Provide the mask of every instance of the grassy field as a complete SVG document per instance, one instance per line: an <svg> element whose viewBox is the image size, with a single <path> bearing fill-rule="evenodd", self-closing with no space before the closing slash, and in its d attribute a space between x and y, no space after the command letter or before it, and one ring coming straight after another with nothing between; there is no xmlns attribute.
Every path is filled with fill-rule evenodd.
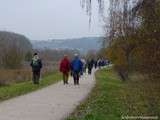
<svg viewBox="0 0 160 120"><path fill-rule="evenodd" d="M65 120L121 120L123 116L159 116L160 114L160 98L159 87L160 85L157 85L157 83L149 83L136 80L130 80L127 82L122 82L118 77L112 70L112 69L107 68L109 69L104 69L97 72L96 75L97 84L96 85L89 97L78 106L74 113L73 113Z"/></svg>
<svg viewBox="0 0 160 120"><path fill-rule="evenodd" d="M15 97L21 95L34 91L47 86L52 84L60 80L61 78L61 76L59 72L54 71L54 72L51 73L46 75L46 76L41 79L43 80L41 80L39 85L34 85L33 86L32 81L28 81L20 83L17 83L5 86L1 86L0 89L0 102L7 99Z"/></svg>

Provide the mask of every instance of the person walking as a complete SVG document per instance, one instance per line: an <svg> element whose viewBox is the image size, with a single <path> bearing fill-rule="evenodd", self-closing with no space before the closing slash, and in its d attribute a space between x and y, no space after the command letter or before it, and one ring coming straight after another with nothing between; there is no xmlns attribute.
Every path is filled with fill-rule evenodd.
<svg viewBox="0 0 160 120"><path fill-rule="evenodd" d="M79 85L79 80L80 74L83 68L82 69L83 65L80 59L79 58L78 54L75 54L75 58L72 60L71 65L71 69L73 74L74 84L75 85Z"/></svg>
<svg viewBox="0 0 160 120"><path fill-rule="evenodd" d="M98 66L100 70L102 65L102 60L100 58L98 61Z"/></svg>
<svg viewBox="0 0 160 120"><path fill-rule="evenodd" d="M90 61L89 59L87 64L88 68L88 74L91 75L92 74L92 70L94 65L94 60L92 58Z"/></svg>
<svg viewBox="0 0 160 120"><path fill-rule="evenodd" d="M30 64L32 68L32 80L34 84L39 84L40 74L42 67L42 62L37 53L35 53Z"/></svg>
<svg viewBox="0 0 160 120"><path fill-rule="evenodd" d="M83 65L82 70L83 74L86 73L87 64L85 59L81 59L81 61Z"/></svg>
<svg viewBox="0 0 160 120"><path fill-rule="evenodd" d="M97 59L96 61L95 59L94 64L95 69L97 69Z"/></svg>
<svg viewBox="0 0 160 120"><path fill-rule="evenodd" d="M70 62L67 55L64 55L64 58L61 60L59 70L60 68L60 73L61 71L63 75L63 79L64 85L69 83L68 82L68 81L70 69Z"/></svg>

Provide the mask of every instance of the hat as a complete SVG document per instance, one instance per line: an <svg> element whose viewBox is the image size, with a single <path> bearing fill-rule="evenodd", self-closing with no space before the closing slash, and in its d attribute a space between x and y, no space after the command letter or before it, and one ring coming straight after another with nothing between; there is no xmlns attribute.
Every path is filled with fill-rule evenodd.
<svg viewBox="0 0 160 120"><path fill-rule="evenodd" d="M36 55L38 55L38 53L34 53L34 57Z"/></svg>
<svg viewBox="0 0 160 120"><path fill-rule="evenodd" d="M75 57L79 56L77 55L79 54L74 54Z"/></svg>

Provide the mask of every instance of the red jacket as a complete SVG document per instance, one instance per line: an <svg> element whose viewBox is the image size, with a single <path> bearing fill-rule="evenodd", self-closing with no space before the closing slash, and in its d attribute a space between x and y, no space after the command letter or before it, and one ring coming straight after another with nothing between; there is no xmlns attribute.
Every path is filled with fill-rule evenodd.
<svg viewBox="0 0 160 120"><path fill-rule="evenodd" d="M68 58L63 58L60 63L60 69L59 67L60 71L61 72L66 73L70 71L70 60L69 62Z"/></svg>

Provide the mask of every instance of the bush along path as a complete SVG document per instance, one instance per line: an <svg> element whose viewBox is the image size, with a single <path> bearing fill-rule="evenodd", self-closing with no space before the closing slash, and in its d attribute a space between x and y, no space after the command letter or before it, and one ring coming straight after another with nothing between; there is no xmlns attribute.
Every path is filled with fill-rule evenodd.
<svg viewBox="0 0 160 120"><path fill-rule="evenodd" d="M94 73L91 75L84 75L80 80L80 85L78 86L74 86L73 84L73 80L74 79L70 78L69 83L69 85L64 86L62 82L62 81L50 86L34 92L15 98L0 103L0 120L60 120L66 118L69 114L73 112L77 105L86 98L93 87L94 87L95 83L94 77Z"/></svg>

